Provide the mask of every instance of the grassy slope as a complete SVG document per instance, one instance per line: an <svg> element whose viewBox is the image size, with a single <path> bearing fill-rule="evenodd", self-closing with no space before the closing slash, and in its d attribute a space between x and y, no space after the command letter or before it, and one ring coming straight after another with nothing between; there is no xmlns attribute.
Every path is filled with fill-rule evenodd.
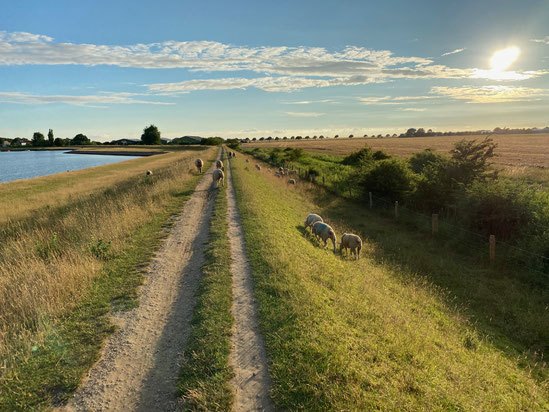
<svg viewBox="0 0 549 412"><path fill-rule="evenodd" d="M365 241L362 259L357 262L344 259L315 244L303 228L303 220L308 213L324 211L319 205L274 178L258 172L243 161L242 156L233 163L233 174L260 306L260 318L271 362L270 371L274 381L273 396L278 407L291 409L328 410L365 410L378 408L384 410L542 410L549 407L548 383L532 377L527 363L523 364L512 354L501 350L469 321L466 307L457 304L450 293L436 286L425 273L410 270L406 265L398 265L390 256L380 257L375 242ZM340 214L328 221L340 235L347 228L345 222L350 221L367 231L370 226L383 226L377 217L361 214L355 207L348 210L331 197ZM397 248L404 248L418 239L396 231L391 239ZM453 277L471 269L464 266L454 265ZM444 258L433 263L443 272ZM410 249L420 253L421 243L418 247ZM429 255L419 255L425 261Z"/></svg>
<svg viewBox="0 0 549 412"><path fill-rule="evenodd" d="M203 277L197 293L197 300L192 322L193 330L184 353L184 362L181 369L179 391L184 402L185 410L230 410L233 397L229 382L234 375L229 363L231 329L234 321L231 310L232 296L230 266L230 248L227 233L227 201L225 188L218 187L211 223L209 244L206 254L206 263L203 267Z"/></svg>
<svg viewBox="0 0 549 412"><path fill-rule="evenodd" d="M168 169L166 173L159 173L150 189L154 195L146 201L148 207L156 208L154 213L129 226L132 230L123 234L124 240L114 254L101 263L98 269L99 277L92 281L72 309L54 317L45 313L37 324L29 323L29 329L20 331L20 335L28 338L28 353L15 353L12 357L3 360L6 369L0 374L0 410L21 410L40 409L63 402L77 386L82 376L96 360L104 338L114 330L114 326L105 315L112 310L122 310L133 307L136 303L136 288L142 283L143 275L138 268L148 263L164 234L163 228L169 225L169 218L180 210L201 176L196 174L184 177L181 182L165 184L173 178ZM208 165L213 159L214 150L205 156L209 157ZM78 237L90 236L85 233L77 233ZM50 259L49 265L57 263ZM185 162L177 167L186 167ZM79 210L84 216L87 212ZM125 203L126 208L132 207Z"/></svg>

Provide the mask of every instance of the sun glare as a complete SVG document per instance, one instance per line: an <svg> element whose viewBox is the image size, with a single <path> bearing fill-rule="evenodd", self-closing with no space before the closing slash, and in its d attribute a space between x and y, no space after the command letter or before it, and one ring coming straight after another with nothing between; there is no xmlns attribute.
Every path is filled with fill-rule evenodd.
<svg viewBox="0 0 549 412"><path fill-rule="evenodd" d="M520 49L515 46L509 48L497 51L493 55L490 61L490 65L494 71L503 72L517 59L520 54Z"/></svg>

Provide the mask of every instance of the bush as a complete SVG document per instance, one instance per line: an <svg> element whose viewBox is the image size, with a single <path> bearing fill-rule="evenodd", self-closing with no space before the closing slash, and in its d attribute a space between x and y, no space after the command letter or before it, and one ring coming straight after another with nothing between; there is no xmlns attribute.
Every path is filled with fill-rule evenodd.
<svg viewBox="0 0 549 412"><path fill-rule="evenodd" d="M369 169L363 168L362 186L365 196L370 191L378 196L386 198L391 201L402 201L408 196L414 187L415 177L404 162L394 159L389 159L377 162Z"/></svg>
<svg viewBox="0 0 549 412"><path fill-rule="evenodd" d="M347 165L353 165L355 166L365 162L372 161L373 159L373 152L370 147L366 145L365 147L357 151L353 152L347 156L343 159L342 164Z"/></svg>
<svg viewBox="0 0 549 412"><path fill-rule="evenodd" d="M437 162L442 156L435 154L431 149L427 149L422 152L416 153L410 157L408 161L409 161L410 167L413 172L418 174L422 173L427 165Z"/></svg>

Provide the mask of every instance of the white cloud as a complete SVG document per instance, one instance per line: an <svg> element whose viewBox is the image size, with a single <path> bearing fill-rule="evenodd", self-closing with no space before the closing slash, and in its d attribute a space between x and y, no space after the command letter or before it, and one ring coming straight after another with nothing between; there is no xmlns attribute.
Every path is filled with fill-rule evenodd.
<svg viewBox="0 0 549 412"><path fill-rule="evenodd" d="M436 96L382 96L380 97L363 97L357 98L361 103L367 105L399 105L404 104L411 101L436 99L438 97Z"/></svg>
<svg viewBox="0 0 549 412"><path fill-rule="evenodd" d="M460 48L449 52L444 53L440 56L442 57L446 56L463 52L467 48Z"/></svg>
<svg viewBox="0 0 549 412"><path fill-rule="evenodd" d="M324 100L304 101L297 101L283 102L284 104L295 105L301 105L319 103L330 103L335 104L339 103L335 101L330 99L324 99Z"/></svg>
<svg viewBox="0 0 549 412"><path fill-rule="evenodd" d="M107 104L141 104L164 105L169 105L174 103L159 102L135 99L133 96L139 95L132 93L116 93L104 92L99 95L40 95L17 92L0 92L0 102L22 104L40 104L63 103L77 106L100 107L96 105Z"/></svg>
<svg viewBox="0 0 549 412"><path fill-rule="evenodd" d="M403 108L400 110L405 111L418 112L422 112L426 110L425 108Z"/></svg>
<svg viewBox="0 0 549 412"><path fill-rule="evenodd" d="M438 87L432 87L430 93L440 96L449 97L458 100L464 100L468 103L496 103L539 100L542 97L549 96L549 89L541 89L521 87L499 86L487 86L475 87L471 86L455 87Z"/></svg>
<svg viewBox="0 0 549 412"><path fill-rule="evenodd" d="M540 39L531 39L532 43L533 42L541 43L549 45L549 36L545 36L544 38Z"/></svg>
<svg viewBox="0 0 549 412"><path fill-rule="evenodd" d="M295 117L319 117L325 115L325 113L307 112L285 112L287 115Z"/></svg>
<svg viewBox="0 0 549 412"><path fill-rule="evenodd" d="M52 42L53 38L44 35L40 35L24 32L14 32L0 31L0 42L15 43L37 43Z"/></svg>

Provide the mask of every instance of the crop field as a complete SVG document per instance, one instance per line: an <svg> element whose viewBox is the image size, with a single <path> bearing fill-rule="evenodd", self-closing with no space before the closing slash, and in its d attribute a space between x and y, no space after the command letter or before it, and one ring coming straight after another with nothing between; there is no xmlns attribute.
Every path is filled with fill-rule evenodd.
<svg viewBox="0 0 549 412"><path fill-rule="evenodd" d="M549 407L547 367L541 359L547 338L546 293L475 262L469 262L439 241L380 216L358 205L332 195L301 181L295 187L272 175L265 164L259 172L240 155L232 164L235 186L255 282L255 292L259 305L260 322L270 360L270 372L273 382L271 393L277 407L283 410L544 410ZM335 230L339 238L343 232L359 234L364 241L362 258L357 261L344 257L316 242L302 224L308 213L320 213Z"/></svg>
<svg viewBox="0 0 549 412"><path fill-rule="evenodd" d="M246 143L242 147L286 147L301 148L306 151L310 152L341 156L345 156L361 148L366 144L374 150L382 150L392 155L406 157L429 148L438 153L447 153L457 141L464 139L469 140L475 139L480 140L485 139L485 134L475 136L444 136L413 138L385 138L381 139L365 138L311 139L269 141ZM519 134L517 135L493 135L489 136L498 144L494 161L498 166L549 168L549 134L537 134L529 135Z"/></svg>

